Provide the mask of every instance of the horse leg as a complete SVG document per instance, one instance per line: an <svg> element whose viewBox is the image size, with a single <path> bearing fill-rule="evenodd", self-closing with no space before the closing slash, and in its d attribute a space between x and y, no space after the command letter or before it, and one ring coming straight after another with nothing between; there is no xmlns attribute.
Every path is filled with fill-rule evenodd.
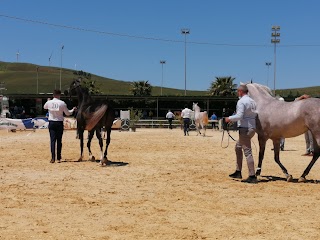
<svg viewBox="0 0 320 240"><path fill-rule="evenodd" d="M96 132L96 137L98 138L100 149L100 153L101 153L100 157L100 161L104 160L103 159L103 138L101 133L98 129ZM105 132L104 133L105 135Z"/></svg>
<svg viewBox="0 0 320 240"><path fill-rule="evenodd" d="M79 137L80 141L80 156L78 160L78 161L82 161L83 159L83 148L84 144L83 139L84 130L83 129L79 129L78 132Z"/></svg>
<svg viewBox="0 0 320 240"><path fill-rule="evenodd" d="M196 122L195 123L196 128L197 136L200 134L201 135L199 124Z"/></svg>
<svg viewBox="0 0 320 240"><path fill-rule="evenodd" d="M264 157L266 144L266 140L259 135L258 134L259 148L259 159L258 166L256 170L256 176L260 176L261 174L261 170L262 164Z"/></svg>
<svg viewBox="0 0 320 240"><path fill-rule="evenodd" d="M88 139L87 146L89 153L89 161L95 161L95 157L92 155L91 148L91 143L94 133L95 130L94 129L88 132Z"/></svg>
<svg viewBox="0 0 320 240"><path fill-rule="evenodd" d="M309 173L315 162L316 162L320 155L320 146L319 146L320 141L320 137L319 135L319 139L317 139L313 137L313 144L314 150L313 157L311 161L307 167L304 171L302 175L298 180L298 182L306 182L306 178L305 178Z"/></svg>
<svg viewBox="0 0 320 240"><path fill-rule="evenodd" d="M205 138L206 130L206 126L203 122L202 125L202 129L204 129L204 133L203 135Z"/></svg>
<svg viewBox="0 0 320 240"><path fill-rule="evenodd" d="M108 148L109 145L111 140L111 127L106 127L106 131L107 137L106 142L106 146L104 154L103 159L101 162L101 165L105 164L103 163L107 164L108 160L107 156Z"/></svg>
<svg viewBox="0 0 320 240"><path fill-rule="evenodd" d="M287 170L282 164L280 161L279 152L280 154L280 139L275 139L277 140L273 140L274 150L274 156L275 162L279 165L286 177L288 182L291 182L293 180L292 175L289 175Z"/></svg>

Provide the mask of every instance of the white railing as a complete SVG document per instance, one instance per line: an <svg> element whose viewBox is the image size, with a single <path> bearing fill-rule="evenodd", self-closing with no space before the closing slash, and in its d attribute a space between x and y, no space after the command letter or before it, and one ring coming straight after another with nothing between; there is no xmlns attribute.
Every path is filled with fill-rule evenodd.
<svg viewBox="0 0 320 240"><path fill-rule="evenodd" d="M139 119L135 124L136 127L139 128L168 128L169 126L168 120L147 119ZM182 128L183 127L183 123L179 120L173 120L172 125L175 128L180 127ZM218 124L218 129L221 129L221 125L220 120L209 120L207 125L211 127L211 124L214 122ZM194 120L192 120L190 124L190 129L195 129ZM126 123L126 126L123 128L128 128L129 124L129 122L122 120L122 123Z"/></svg>

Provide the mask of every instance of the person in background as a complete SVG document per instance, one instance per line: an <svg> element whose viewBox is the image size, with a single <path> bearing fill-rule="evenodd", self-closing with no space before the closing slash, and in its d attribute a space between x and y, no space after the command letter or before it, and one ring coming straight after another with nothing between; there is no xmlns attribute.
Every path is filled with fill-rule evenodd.
<svg viewBox="0 0 320 240"><path fill-rule="evenodd" d="M64 130L63 126L64 114L68 116L69 116L73 113L76 108L75 107L71 110L68 110L66 103L64 101L60 100L61 92L60 90L54 90L53 93L53 98L52 100L48 100L44 105L44 109L47 109L49 113L48 122L49 120L49 127L48 125L50 136L50 140L51 158L50 163L54 163L57 155L57 160L59 164L61 160L62 142L63 130Z"/></svg>
<svg viewBox="0 0 320 240"><path fill-rule="evenodd" d="M246 85L239 85L237 92L240 99L238 100L236 114L225 118L225 122L238 122L239 134L239 139L236 144L235 148L236 156L236 170L234 173L229 175L229 177L234 178L243 178L241 173L242 169L243 155L243 151L246 158L249 172L249 177L241 182L250 183L256 183L258 182L257 178L255 174L254 164L254 160L252 154L251 142L251 138L255 135L256 123L256 115L257 117L256 109L256 105L255 101L248 96L248 89Z"/></svg>
<svg viewBox="0 0 320 240"><path fill-rule="evenodd" d="M214 111L210 118L212 120L217 120L217 117ZM216 129L216 122L212 122L212 129Z"/></svg>
<svg viewBox="0 0 320 240"><path fill-rule="evenodd" d="M185 107L182 111L181 114L181 116L183 119L184 132L184 136L188 135L189 137L189 127L191 115L192 110L188 108L186 104Z"/></svg>
<svg viewBox="0 0 320 240"><path fill-rule="evenodd" d="M172 110L168 110L167 115L166 113L166 118L168 119L169 125L169 127L172 131L172 121L174 120L175 116L171 111Z"/></svg>

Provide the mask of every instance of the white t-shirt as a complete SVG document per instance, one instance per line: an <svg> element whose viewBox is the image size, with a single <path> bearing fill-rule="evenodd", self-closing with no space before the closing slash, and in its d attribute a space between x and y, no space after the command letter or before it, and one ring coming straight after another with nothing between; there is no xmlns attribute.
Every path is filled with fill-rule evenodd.
<svg viewBox="0 0 320 240"><path fill-rule="evenodd" d="M191 112L192 112L190 109L186 108L182 110L181 115L183 118L189 118L190 120L191 116Z"/></svg>
<svg viewBox="0 0 320 240"><path fill-rule="evenodd" d="M166 115L167 120L168 119L176 117L175 116L172 112L168 112Z"/></svg>
<svg viewBox="0 0 320 240"><path fill-rule="evenodd" d="M53 99L46 102L44 106L44 109L48 109L49 111L49 115L48 120L51 121L63 121L64 119L63 113L64 113L68 116L69 116L73 113L73 109L69 111L65 102L59 99L55 98L53 98Z"/></svg>

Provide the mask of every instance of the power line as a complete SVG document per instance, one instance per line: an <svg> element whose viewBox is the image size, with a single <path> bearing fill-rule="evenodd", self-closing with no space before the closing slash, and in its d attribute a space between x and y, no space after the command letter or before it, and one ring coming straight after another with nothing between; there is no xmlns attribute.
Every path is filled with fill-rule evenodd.
<svg viewBox="0 0 320 240"><path fill-rule="evenodd" d="M59 28L63 28L78 31L88 32L101 34L106 35L121 37L133 38L137 39L148 40L168 42L177 43L184 43L184 41L182 40L167 39L163 38L151 37L142 36L126 34L119 33L109 32L98 30L84 28L72 26L58 24L42 21L30 19L22 18L14 16L4 15L6 14L0 14L0 17L21 21L38 24L56 27ZM192 41L188 41L188 44L203 45L221 46L234 47L272 47L272 45L266 44L238 44L220 43L204 42ZM320 47L320 44L282 44L282 45L278 47Z"/></svg>

